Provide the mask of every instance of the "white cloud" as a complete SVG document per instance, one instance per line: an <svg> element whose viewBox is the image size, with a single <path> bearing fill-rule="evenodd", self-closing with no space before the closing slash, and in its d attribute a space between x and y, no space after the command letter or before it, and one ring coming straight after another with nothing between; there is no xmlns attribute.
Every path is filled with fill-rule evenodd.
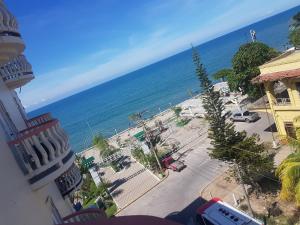
<svg viewBox="0 0 300 225"><path fill-rule="evenodd" d="M86 59L80 64L74 64L37 76L36 79L24 87L21 96L24 105L29 108L59 99L96 85L122 75L169 56L189 48L191 43L198 44L213 38L217 35L221 35L238 28L248 23L253 22L254 17L257 21L267 14L257 11L248 13L250 14L246 17L236 15L241 10L245 10L246 4L236 4L236 6L231 8L230 10L206 23L198 29L182 35L178 32L172 31L167 27L162 27L155 30L146 38L142 39L134 34L128 37L128 43L131 48L121 52L117 49L110 48L97 51L82 58ZM103 62L91 69L87 69L85 63L90 60ZM193 4L193 0L190 0L189 4ZM278 11L277 7L272 12ZM223 23L225 20L231 22Z"/></svg>

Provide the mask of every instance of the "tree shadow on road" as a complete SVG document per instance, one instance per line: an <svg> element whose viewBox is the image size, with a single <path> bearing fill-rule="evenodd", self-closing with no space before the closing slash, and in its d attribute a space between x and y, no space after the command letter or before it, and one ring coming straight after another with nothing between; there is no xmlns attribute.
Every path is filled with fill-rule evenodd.
<svg viewBox="0 0 300 225"><path fill-rule="evenodd" d="M127 177L122 178L118 179L111 183L110 188L109 186L109 191L112 192L113 192L120 186L124 183L132 179L142 173L146 171L146 170L147 169L143 168Z"/></svg>
<svg viewBox="0 0 300 225"><path fill-rule="evenodd" d="M192 202L182 210L178 212L175 212L171 213L165 217L166 219L170 220L183 224L189 224L187 223L191 220L190 219L195 217L196 211L199 207L207 202L208 201L204 199L200 197L199 197Z"/></svg>
<svg viewBox="0 0 300 225"><path fill-rule="evenodd" d="M116 190L113 192L111 194L112 197L116 197L119 196L122 192L123 194L123 189L120 189Z"/></svg>

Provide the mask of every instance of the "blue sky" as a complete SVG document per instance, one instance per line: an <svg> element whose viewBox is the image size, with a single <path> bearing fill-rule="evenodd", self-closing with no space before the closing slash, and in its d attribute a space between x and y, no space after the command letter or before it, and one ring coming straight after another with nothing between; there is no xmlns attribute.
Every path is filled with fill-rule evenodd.
<svg viewBox="0 0 300 225"><path fill-rule="evenodd" d="M127 73L189 48L191 43L198 44L283 11L300 4L300 0L177 0L62 0L28 0L24 1L16 0L6 0L6 4L18 19L22 36L26 43L26 55L33 67L36 79L23 87L20 95L23 103L28 108L33 108L65 97Z"/></svg>

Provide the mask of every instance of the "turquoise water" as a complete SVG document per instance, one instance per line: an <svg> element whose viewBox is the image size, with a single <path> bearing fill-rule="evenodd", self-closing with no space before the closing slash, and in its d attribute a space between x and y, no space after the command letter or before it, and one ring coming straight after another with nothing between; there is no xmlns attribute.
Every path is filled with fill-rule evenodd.
<svg viewBox="0 0 300 225"><path fill-rule="evenodd" d="M31 117L46 112L51 112L53 116L60 119L61 124L68 133L70 137L70 141L74 151L78 152L89 146L93 135L100 132L106 136L110 136L115 133L115 129L118 131L124 130L130 126L128 117L131 113L148 110L148 117L161 111L190 97L189 90L195 93L199 91L199 83L195 75L191 55L191 49L183 52L151 65L80 93L41 108L29 113ZM220 69L226 67L230 67L232 57L239 47L242 44L250 41L249 29L256 29L258 40L264 42L273 47L279 50L283 50L287 42L288 28L291 16L300 10L300 6L285 12L251 25L226 35L198 46L197 47L201 55L202 60L206 67L209 75Z"/></svg>

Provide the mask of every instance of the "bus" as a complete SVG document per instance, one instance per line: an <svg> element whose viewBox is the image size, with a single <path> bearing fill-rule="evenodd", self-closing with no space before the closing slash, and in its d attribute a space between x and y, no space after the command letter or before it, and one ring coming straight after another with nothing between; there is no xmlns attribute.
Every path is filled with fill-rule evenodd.
<svg viewBox="0 0 300 225"><path fill-rule="evenodd" d="M198 225L263 225L264 223L258 220L251 217L245 213L238 210L218 198L213 198L208 202L197 209L196 216L196 220Z"/></svg>

